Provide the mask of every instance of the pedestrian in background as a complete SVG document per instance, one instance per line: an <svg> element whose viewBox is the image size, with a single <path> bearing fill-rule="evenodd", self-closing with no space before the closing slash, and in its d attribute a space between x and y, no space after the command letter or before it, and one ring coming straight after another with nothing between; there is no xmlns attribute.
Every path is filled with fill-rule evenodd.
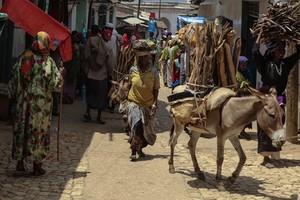
<svg viewBox="0 0 300 200"><path fill-rule="evenodd" d="M178 38L174 38L170 40L169 39L170 44L168 50L169 58L167 62L167 86L171 88L174 86L172 86L174 79L175 76L176 78L176 70L174 70L174 61L177 56L177 51L179 48L179 43Z"/></svg>
<svg viewBox="0 0 300 200"><path fill-rule="evenodd" d="M166 42L166 44L163 49L159 61L161 64L161 75L163 80L164 86L168 86L167 82L169 75L168 77L168 72L167 67L168 67L167 63L169 59L169 54L170 42Z"/></svg>
<svg viewBox="0 0 300 200"><path fill-rule="evenodd" d="M79 46L82 39L82 34L77 31L72 31L72 59L69 61L64 63L64 66L67 72L65 77L64 78L63 100L64 105L65 104L72 104L76 96L76 83L78 74L80 71L80 51Z"/></svg>
<svg viewBox="0 0 300 200"><path fill-rule="evenodd" d="M260 52L261 36L263 32L262 28L259 34L253 47L252 52L253 57L257 71L260 73L261 77L262 84L260 87L260 91L264 93L268 93L271 87L275 87L277 94L277 99L284 112L285 103L286 103L285 91L287 84L289 74L294 65L297 63L300 57L300 43L298 42L296 46L297 52L289 57L284 58L285 54L286 42L273 40L266 44L268 48L263 56ZM272 168L275 166L271 162L270 157L276 159L280 159L280 154L281 148L277 148L272 145L272 141L265 132L261 130L258 125L258 153L265 157L261 164L268 168ZM285 120L285 117L283 117L283 124Z"/></svg>
<svg viewBox="0 0 300 200"><path fill-rule="evenodd" d="M25 171L24 162L33 163L33 175L42 175L47 172L42 167L42 160L45 159L49 152L50 146L50 134L52 103L52 91L60 92L63 84L63 78L64 68L57 69L55 62L50 56L50 36L45 32L38 32L36 36L34 37L32 45L22 53L15 64L12 69L11 78L9 82L9 97L15 105L15 112L13 130L13 141L12 158L18 161L16 168L17 171Z"/></svg>
<svg viewBox="0 0 300 200"><path fill-rule="evenodd" d="M240 56L239 59L238 67L236 73L237 82L239 91L243 95L249 95L249 93L247 89L246 88L247 86L251 86L252 78L251 74L248 68L248 62L249 62L248 58L244 56ZM242 131L239 136L239 138L241 138L249 140L251 139L251 136L247 133L245 132L245 128L252 128L252 123L246 125Z"/></svg>
<svg viewBox="0 0 300 200"><path fill-rule="evenodd" d="M55 63L57 68L59 69L63 67L63 64L62 59L60 53L59 47L58 46L55 50L55 51L50 50L50 55L52 59L53 59ZM60 93L55 91L53 91L52 94L53 101L52 114L54 116L58 116L59 114L59 97Z"/></svg>
<svg viewBox="0 0 300 200"><path fill-rule="evenodd" d="M91 121L91 109L97 109L97 117L96 122L99 124L106 124L101 118L101 114L103 110L107 107L108 103L108 79L112 76L112 72L115 64L115 60L113 60L113 53L108 43L111 38L112 34L112 29L109 27L104 27L101 33L100 32L98 25L92 25L91 30L91 35L88 40L85 46L84 55L89 64L87 69L86 90L86 96L87 106L86 111L83 118L87 121Z"/></svg>
<svg viewBox="0 0 300 200"><path fill-rule="evenodd" d="M124 33L122 36L123 42L123 46L126 47L130 45L130 40L127 33Z"/></svg>
<svg viewBox="0 0 300 200"><path fill-rule="evenodd" d="M155 67L159 70L160 73L161 71L161 67L162 67L160 62L159 61L160 57L161 57L164 46L164 42L163 39L161 39L157 42L156 46L156 50L155 59L154 63L153 63Z"/></svg>
<svg viewBox="0 0 300 200"><path fill-rule="evenodd" d="M136 53L136 65L130 68L130 87L128 95L128 99L129 103L127 109L127 117L130 128L130 133L128 142L130 143L131 153L130 160L136 160L136 153L138 153L139 157L144 157L145 155L142 149L148 145L154 145L156 139L154 116L156 111L158 94L160 86L159 77L158 73L157 68L153 67L151 61L151 55L150 53L151 49L138 49ZM139 39L133 43L140 43Z"/></svg>
<svg viewBox="0 0 300 200"><path fill-rule="evenodd" d="M123 41L122 36L118 34L118 33L115 29L113 24L112 23L108 23L104 26L107 28L109 28L112 30L112 34L111 39L107 41L107 42L112 51L113 54L109 56L111 57L112 56L112 58L115 62L118 60L118 56L120 52L121 45L123 45ZM107 95L107 103L106 110L111 113L114 113L115 106L111 101L110 103L110 99ZM111 79L112 81L112 77L108 77L108 91L111 89L112 85L110 81ZM116 65L115 63L114 67L116 67Z"/></svg>
<svg viewBox="0 0 300 200"><path fill-rule="evenodd" d="M168 86L168 80L167 82L169 76L168 75L168 69L167 71L169 56L169 50L171 42L169 42L172 38L172 33L170 31L166 31L164 35L163 34L164 46L163 44L161 55L159 59L159 62L161 66L160 69L161 75L163 80L164 86Z"/></svg>
<svg viewBox="0 0 300 200"><path fill-rule="evenodd" d="M152 38L157 38L158 34L158 28L157 23L155 19L155 13L150 13L148 24L148 32L149 36L152 40Z"/></svg>
<svg viewBox="0 0 300 200"><path fill-rule="evenodd" d="M175 55L173 64L172 69L172 93L174 88L180 85L180 77L181 61L181 56L182 52L181 49L178 49Z"/></svg>

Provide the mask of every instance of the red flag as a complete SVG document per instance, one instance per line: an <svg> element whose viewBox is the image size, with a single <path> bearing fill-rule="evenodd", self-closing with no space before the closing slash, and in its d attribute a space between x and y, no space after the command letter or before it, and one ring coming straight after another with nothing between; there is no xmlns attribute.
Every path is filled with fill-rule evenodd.
<svg viewBox="0 0 300 200"><path fill-rule="evenodd" d="M69 30L50 16L45 13L45 12L35 5L28 0L6 0L3 5L0 11L8 14L8 18L29 34L34 37L39 31L44 31L48 33L51 38L51 42L50 49L55 50L59 45L60 49L60 53L63 61L68 61L72 59L72 52L71 35Z"/></svg>

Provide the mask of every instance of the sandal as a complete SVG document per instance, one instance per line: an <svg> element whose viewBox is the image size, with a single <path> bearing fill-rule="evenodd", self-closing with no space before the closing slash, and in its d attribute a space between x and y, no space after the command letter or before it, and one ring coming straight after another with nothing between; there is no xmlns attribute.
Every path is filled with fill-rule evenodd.
<svg viewBox="0 0 300 200"><path fill-rule="evenodd" d="M265 166L265 167L270 169L275 167L273 164L269 163L262 163L261 165Z"/></svg>
<svg viewBox="0 0 300 200"><path fill-rule="evenodd" d="M17 171L23 172L26 171L24 165L23 161L18 161L16 168L16 172Z"/></svg>
<svg viewBox="0 0 300 200"><path fill-rule="evenodd" d="M130 161L135 161L137 159L136 155L131 155L129 158L132 160Z"/></svg>
<svg viewBox="0 0 300 200"><path fill-rule="evenodd" d="M131 150L131 154L129 158L132 160L130 161L136 161L137 157L136 156L136 150Z"/></svg>
<svg viewBox="0 0 300 200"><path fill-rule="evenodd" d="M42 163L37 163L39 164L33 164L33 175L36 176L40 176L45 174L47 172L41 167L42 165Z"/></svg>

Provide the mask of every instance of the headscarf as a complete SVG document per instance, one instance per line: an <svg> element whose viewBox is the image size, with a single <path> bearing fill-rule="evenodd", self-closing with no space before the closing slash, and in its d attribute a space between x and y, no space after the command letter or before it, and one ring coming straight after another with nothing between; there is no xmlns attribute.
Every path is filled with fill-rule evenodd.
<svg viewBox="0 0 300 200"><path fill-rule="evenodd" d="M266 44L267 48L266 52L265 53L265 57L270 58L268 59L272 59L273 54L277 48L281 45L284 45L285 47L286 43L287 42L282 41L278 41L272 40L274 41L271 41Z"/></svg>
<svg viewBox="0 0 300 200"><path fill-rule="evenodd" d="M50 55L50 36L45 32L41 31L40 33L39 31L33 40L33 42L30 48L32 52L36 54L43 55L47 56Z"/></svg>
<svg viewBox="0 0 300 200"><path fill-rule="evenodd" d="M29 49L26 50L23 54L21 60L21 67L20 69L22 74L25 74L29 72L31 68L34 64L35 63L34 59L33 54L48 56L50 55L50 37L46 32L40 31L42 32L38 32L36 36L34 38L32 44Z"/></svg>
<svg viewBox="0 0 300 200"><path fill-rule="evenodd" d="M243 75L245 79L251 82L252 81L252 77L248 69L244 70L245 71L240 70L240 65L244 63L249 61L247 57L244 56L240 56L239 59L238 67L238 71Z"/></svg>
<svg viewBox="0 0 300 200"><path fill-rule="evenodd" d="M148 55L149 57L151 55L150 51L139 51L135 52L136 56L139 57Z"/></svg>
<svg viewBox="0 0 300 200"><path fill-rule="evenodd" d="M239 56L239 62L238 66L240 67L240 65L244 63L250 61L244 56Z"/></svg>

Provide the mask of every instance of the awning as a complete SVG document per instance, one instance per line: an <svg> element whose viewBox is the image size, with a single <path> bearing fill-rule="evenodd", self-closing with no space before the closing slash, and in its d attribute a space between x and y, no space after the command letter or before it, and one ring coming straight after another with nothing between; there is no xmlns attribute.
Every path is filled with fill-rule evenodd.
<svg viewBox="0 0 300 200"><path fill-rule="evenodd" d="M51 38L51 42L50 47L53 51L58 47L60 48L60 52L63 62L68 61L72 59L72 52L71 35L69 30L50 16L48 15L34 4L27 0L6 0L4 3L0 12L4 12L8 14L8 18L25 31L29 34L34 37L39 31L44 31L48 33Z"/></svg>
<svg viewBox="0 0 300 200"><path fill-rule="evenodd" d="M203 17L195 16L197 17L193 16L177 16L177 30L179 30L185 26L185 25L193 23L199 23L201 25L205 24L204 23L205 18Z"/></svg>
<svg viewBox="0 0 300 200"><path fill-rule="evenodd" d="M129 24L134 25L143 23L145 21L138 19L140 18L130 17L129 18L123 19L121 20Z"/></svg>
<svg viewBox="0 0 300 200"><path fill-rule="evenodd" d="M164 29L168 28L164 22L162 21L156 20L158 28L160 28Z"/></svg>

